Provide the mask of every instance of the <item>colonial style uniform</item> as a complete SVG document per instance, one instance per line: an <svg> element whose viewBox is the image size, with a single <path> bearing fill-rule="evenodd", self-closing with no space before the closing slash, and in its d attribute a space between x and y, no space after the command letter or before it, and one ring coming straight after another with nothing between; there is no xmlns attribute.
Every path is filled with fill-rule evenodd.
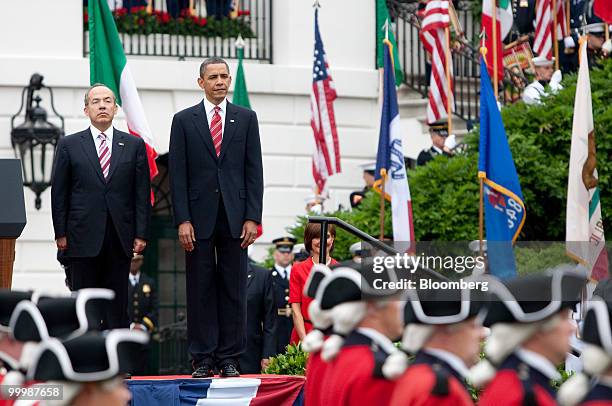
<svg viewBox="0 0 612 406"><path fill-rule="evenodd" d="M381 368L384 361L392 352L397 351L391 341L380 333L372 329L359 328L347 337L341 350L335 359L327 366L323 379L324 385L320 389L320 405L358 406L388 405L396 383L383 377Z"/></svg>
<svg viewBox="0 0 612 406"><path fill-rule="evenodd" d="M452 326L472 319L476 323L476 316L482 318L487 310L486 293L477 290L441 289L416 291L409 289L404 294L403 320L405 325L402 347L406 353L417 355L404 373L409 359L402 353L395 354L387 359L382 370L389 378L396 379L399 375L390 405L416 405L429 406L446 405L451 406L474 405L465 380L469 372L468 368L459 356L450 350L428 347L427 342L435 334L437 325Z"/></svg>
<svg viewBox="0 0 612 406"><path fill-rule="evenodd" d="M399 351L387 337L373 328L357 327L362 320L367 319L367 303L387 300L398 294L397 290L376 290L371 285L373 281L368 279L374 275L371 262L356 264L352 261L347 261L336 268L322 280L314 301L321 311L329 312L333 330L322 346L321 359L327 363L323 372L319 371L317 379L318 392L312 405L387 405L396 384L383 376L382 365L388 356ZM384 281L397 280L394 270L386 269L381 275L376 274L376 278ZM386 306L395 306L390 301ZM311 316L318 315L315 311Z"/></svg>
<svg viewBox="0 0 612 406"><path fill-rule="evenodd" d="M601 406L612 405L612 379L608 373L612 368L612 302L595 295L588 303L582 328L582 338L585 345L582 351L581 358L584 362L582 372L573 375L559 389L558 397L560 404L565 405Z"/></svg>
<svg viewBox="0 0 612 406"><path fill-rule="evenodd" d="M276 341L275 354L283 354L286 350L286 346L289 344L293 327L293 323L291 311L291 307L289 303L289 284L291 269L291 263L285 268L276 263L271 270L273 291L275 303L276 323ZM292 237L283 237L272 240L277 251L285 253L291 253L297 240Z"/></svg>
<svg viewBox="0 0 612 406"><path fill-rule="evenodd" d="M544 406L556 404L554 391L550 384L551 380L561 379L555 365L542 354L521 346L550 323L557 322L566 322L565 317L569 317L568 310L574 307L580 300L582 290L587 280L586 275L570 266L552 269L542 274L530 275L508 281L489 283L493 298L484 324L491 327L491 333L486 342L484 350L485 358L471 370L469 379L477 387L485 387L484 391L481 395L479 405L485 406L502 404L511 406L528 404ZM569 337L559 336L557 340L567 340L569 346Z"/></svg>

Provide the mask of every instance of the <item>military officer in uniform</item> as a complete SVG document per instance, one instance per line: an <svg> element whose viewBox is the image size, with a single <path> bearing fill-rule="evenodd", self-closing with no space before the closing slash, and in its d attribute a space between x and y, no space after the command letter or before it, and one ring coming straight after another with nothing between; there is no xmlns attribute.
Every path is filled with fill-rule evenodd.
<svg viewBox="0 0 612 406"><path fill-rule="evenodd" d="M240 355L238 361L241 374L258 374L268 366L269 358L276 354L276 307L271 273L266 269L257 266L249 261L247 272L247 322L246 333L247 343L245 352Z"/></svg>
<svg viewBox="0 0 612 406"><path fill-rule="evenodd" d="M432 145L429 149L425 149L420 152L417 158L417 165L419 166L424 165L439 155L444 155L449 157L453 155L452 149L456 146L455 136L453 135L449 136L448 129L448 125L446 120L442 120L437 122L429 124L429 131L432 143Z"/></svg>
<svg viewBox="0 0 612 406"><path fill-rule="evenodd" d="M361 190L352 192L349 197L351 207L354 208L358 206L361 202L367 192L373 187L375 180L376 161L372 162L369 162L365 164L361 165L361 167L363 170L363 177L365 184L364 188Z"/></svg>
<svg viewBox="0 0 612 406"><path fill-rule="evenodd" d="M561 84L562 76L559 70L553 73L554 58L550 59L550 60L543 56L539 56L532 59L535 71L535 80L525 88L523 95L523 101L529 105L539 104L541 96L546 96L547 92L545 90L546 85L549 85L552 92L557 92L563 88Z"/></svg>
<svg viewBox="0 0 612 406"><path fill-rule="evenodd" d="M128 316L130 323L130 329L144 331L150 334L154 331L157 323L158 311L158 298L154 280L140 271L144 260L143 255L135 255L132 260L130 270L128 286ZM134 375L140 375L144 374L148 364L151 349L150 343L143 346L139 362L134 371Z"/></svg>
<svg viewBox="0 0 612 406"><path fill-rule="evenodd" d="M275 239L271 242L276 245L273 255L275 261L274 266L271 270L274 295L276 307L276 336L277 340L275 353L280 354L284 353L290 341L293 324L289 299L289 280L291 268L294 259L293 248L297 241L295 238L286 236Z"/></svg>

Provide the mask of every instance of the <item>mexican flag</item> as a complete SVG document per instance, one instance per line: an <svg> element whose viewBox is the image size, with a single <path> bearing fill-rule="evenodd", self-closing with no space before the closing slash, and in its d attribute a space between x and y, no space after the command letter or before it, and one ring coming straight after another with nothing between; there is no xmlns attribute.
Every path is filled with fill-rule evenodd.
<svg viewBox="0 0 612 406"><path fill-rule="evenodd" d="M238 61L238 65L236 73L232 103L236 105L251 109L251 106L248 93L243 65L244 45L244 41L240 35L236 42ZM263 233L263 229L261 223L257 227L257 233L256 238L259 238Z"/></svg>
<svg viewBox="0 0 612 406"><path fill-rule="evenodd" d="M512 27L513 21L513 14L510 0L497 0L497 6L496 37L497 47L496 51L497 56L498 80L502 80L504 75L503 72L503 41L509 33ZM489 75L493 76L494 63L493 56L493 14L494 0L483 0L482 19L482 25L481 32L484 37L484 45L487 50L485 58L488 69Z"/></svg>
<svg viewBox="0 0 612 406"><path fill-rule="evenodd" d="M250 109L251 106L246 85L246 82L243 65L244 43L243 39L240 37L236 43L237 47L238 61L238 65L237 69L233 96L232 103L240 106L245 107Z"/></svg>
<svg viewBox="0 0 612 406"><path fill-rule="evenodd" d="M101 83L112 89L117 98L117 102L122 108L125 113L129 132L145 140L151 180L159 173L155 160L157 156L153 143L152 133L147 122L143 107L132 75L129 69L123 49L113 17L106 0L89 0L88 7L89 25L90 77L90 84ZM151 199L153 203L153 193Z"/></svg>
<svg viewBox="0 0 612 406"><path fill-rule="evenodd" d="M608 257L605 247L604 230L601 210L600 191L598 185L598 176L596 168L596 151L589 72L586 47L587 43L583 41L580 47L580 64L576 88L569 166L566 218L566 250L569 256L586 267L590 271L591 279L600 280L608 277Z"/></svg>
<svg viewBox="0 0 612 406"><path fill-rule="evenodd" d="M391 28L391 21L388 9L386 4L386 0L376 0L376 14L377 40L376 44L377 68L384 68L384 53L385 51L383 42L386 38L387 34L387 25L388 27L388 38L392 45L393 58L394 64L396 86L400 86L403 80L403 72L400 61L396 39Z"/></svg>

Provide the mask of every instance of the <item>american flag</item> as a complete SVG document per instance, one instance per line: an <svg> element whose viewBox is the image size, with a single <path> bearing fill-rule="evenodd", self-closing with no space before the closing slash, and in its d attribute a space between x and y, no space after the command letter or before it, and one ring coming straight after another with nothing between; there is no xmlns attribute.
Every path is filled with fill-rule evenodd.
<svg viewBox="0 0 612 406"><path fill-rule="evenodd" d="M429 101L427 111L427 117L428 123L433 123L448 116L454 109L454 103L452 90L452 60L447 61L444 44L446 43L445 28L450 26L449 7L449 3L445 0L429 0L426 6L425 13L421 26L421 31L420 36L426 50L431 56L431 62L432 66L431 71L429 93ZM446 76L446 63L451 64L451 82L449 87ZM449 99L450 99L451 112L447 112Z"/></svg>
<svg viewBox="0 0 612 406"><path fill-rule="evenodd" d="M552 59L553 55L552 29L553 21L551 10L552 8L552 0L538 0L536 7L536 26L533 50L539 56L544 56L548 59ZM569 36L569 28L567 24L565 9L563 1L557 1L557 24L556 39L559 40Z"/></svg>
<svg viewBox="0 0 612 406"><path fill-rule="evenodd" d="M323 193L326 182L329 176L341 172L339 143L333 106L333 102L337 97L331 76L318 25L318 9L315 9L315 40L313 64L313 78L311 98L311 124L315 141L315 148L312 161L312 170L314 179L317 186L317 194Z"/></svg>

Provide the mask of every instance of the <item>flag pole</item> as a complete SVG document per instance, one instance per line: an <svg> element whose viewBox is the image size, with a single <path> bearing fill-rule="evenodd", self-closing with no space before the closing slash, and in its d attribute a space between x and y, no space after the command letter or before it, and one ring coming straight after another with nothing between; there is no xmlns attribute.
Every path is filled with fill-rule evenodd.
<svg viewBox="0 0 612 406"><path fill-rule="evenodd" d="M379 210L380 212L380 221L379 240L382 241L384 240L384 230L385 208L385 191L386 175L387 177L386 170L382 167L380 171L381 179L380 204Z"/></svg>
<svg viewBox="0 0 612 406"><path fill-rule="evenodd" d="M558 22L557 17L557 4L556 0L552 0L553 27L552 32L552 38L554 50L555 66L555 70L559 70L559 52L557 36L557 26Z"/></svg>
<svg viewBox="0 0 612 406"><path fill-rule="evenodd" d="M492 3L493 7L492 14L492 31L493 53L493 78L494 94L497 101L498 98L498 70L497 47L497 1L493 0Z"/></svg>
<svg viewBox="0 0 612 406"><path fill-rule="evenodd" d="M484 229L484 179L479 172L479 253L480 257L483 257L483 251Z"/></svg>
<svg viewBox="0 0 612 406"><path fill-rule="evenodd" d="M452 134L452 111L451 107L452 99L451 101L452 89L451 81L450 64L451 60L450 41L450 28L445 26L446 43L446 47L445 51L446 57L446 62L445 66L447 86L448 87L447 96L447 116L448 130L448 134Z"/></svg>

